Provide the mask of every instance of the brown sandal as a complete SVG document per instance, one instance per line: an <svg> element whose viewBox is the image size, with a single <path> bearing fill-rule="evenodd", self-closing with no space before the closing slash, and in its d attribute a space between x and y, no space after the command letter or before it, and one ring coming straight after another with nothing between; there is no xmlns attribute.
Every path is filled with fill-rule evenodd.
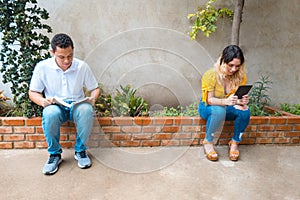
<svg viewBox="0 0 300 200"><path fill-rule="evenodd" d="M216 151L214 150L213 146L212 146L211 150L207 152L205 146L206 145L213 145L213 143L214 142L208 142L205 140L203 140L203 142L204 148L203 146L204 152L205 154L207 159L211 161L217 161L218 159L218 155Z"/></svg>
<svg viewBox="0 0 300 200"><path fill-rule="evenodd" d="M231 150L231 146L234 145L238 146L239 143L231 140L228 144L229 146L229 157L231 161L238 161L239 155L240 155L239 150Z"/></svg>

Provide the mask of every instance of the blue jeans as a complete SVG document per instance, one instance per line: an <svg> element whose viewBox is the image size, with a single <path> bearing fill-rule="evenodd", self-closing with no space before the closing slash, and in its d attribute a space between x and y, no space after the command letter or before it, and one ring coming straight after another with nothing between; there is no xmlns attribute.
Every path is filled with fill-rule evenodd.
<svg viewBox="0 0 300 200"><path fill-rule="evenodd" d="M249 108L246 110L240 110L233 107L235 106L217 106L205 105L205 103L201 102L200 103L198 107L198 111L202 119L206 120L206 141L211 142L213 142L214 133L219 129L224 122L225 120L234 121L234 134L232 140L236 142L240 142L243 134L250 121L250 112Z"/></svg>
<svg viewBox="0 0 300 200"><path fill-rule="evenodd" d="M83 151L87 149L86 143L89 136L93 127L94 119L94 113L92 105L88 103L84 102L76 105L70 109L66 107L55 105L49 105L43 109L42 122L43 129L46 140L48 144L48 150L49 154L61 154L62 150L61 146L59 142L60 140L60 128L61 124L67 121L73 121L76 125L77 132L76 139L76 143L74 147L75 151L79 152Z"/></svg>

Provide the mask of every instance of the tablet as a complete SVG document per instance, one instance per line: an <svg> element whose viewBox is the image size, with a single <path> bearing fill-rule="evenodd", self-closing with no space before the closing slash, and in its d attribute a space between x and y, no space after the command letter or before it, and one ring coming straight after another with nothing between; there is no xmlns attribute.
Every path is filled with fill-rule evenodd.
<svg viewBox="0 0 300 200"><path fill-rule="evenodd" d="M252 85L241 85L237 90L234 95L238 96L238 99L242 99L242 96L248 94L248 93L252 87Z"/></svg>

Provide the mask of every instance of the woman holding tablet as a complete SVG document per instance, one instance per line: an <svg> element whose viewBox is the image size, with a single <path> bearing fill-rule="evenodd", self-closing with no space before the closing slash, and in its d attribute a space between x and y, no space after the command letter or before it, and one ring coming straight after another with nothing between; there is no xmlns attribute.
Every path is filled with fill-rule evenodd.
<svg viewBox="0 0 300 200"><path fill-rule="evenodd" d="M234 126L234 134L229 144L229 158L233 161L237 161L239 157L238 145L241 140L244 131L248 125L250 118L250 111L247 105L248 103L248 95L243 95L241 99L240 99L234 94L240 85L245 85L247 80L244 62L244 56L242 51L237 45L229 45L224 50L213 68L210 69L205 72L202 77L202 97L198 109L200 116L206 120L206 135L203 143L204 147L204 151L208 160L214 161L218 160L218 155L214 148L213 143L214 135L223 124L225 120L235 121Z"/></svg>

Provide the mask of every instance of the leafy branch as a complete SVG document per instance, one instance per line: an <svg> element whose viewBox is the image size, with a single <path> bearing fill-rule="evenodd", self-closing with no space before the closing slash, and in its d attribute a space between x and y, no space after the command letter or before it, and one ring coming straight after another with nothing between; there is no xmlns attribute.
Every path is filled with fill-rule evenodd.
<svg viewBox="0 0 300 200"><path fill-rule="evenodd" d="M203 10L199 5L197 12L190 14L188 14L188 19L189 19L194 22L190 33L190 39L195 40L197 35L199 31L202 31L205 36L209 37L211 33L216 32L217 26L216 24L219 18L222 18L226 16L230 18L232 21L234 13L234 12L228 8L224 7L225 8L216 8L212 5L217 1L215 0L209 0L206 4L205 8Z"/></svg>

